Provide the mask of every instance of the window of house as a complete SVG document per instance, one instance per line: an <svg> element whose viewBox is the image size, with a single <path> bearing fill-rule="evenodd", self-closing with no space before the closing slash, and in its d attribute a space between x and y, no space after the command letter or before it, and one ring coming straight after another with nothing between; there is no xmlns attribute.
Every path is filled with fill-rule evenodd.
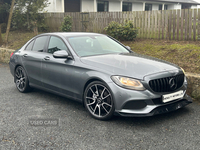
<svg viewBox="0 0 200 150"><path fill-rule="evenodd" d="M47 36L43 36L36 38L35 42L33 46L33 49L31 50L41 52L44 50L45 43L46 45Z"/></svg>
<svg viewBox="0 0 200 150"><path fill-rule="evenodd" d="M64 42L59 38L54 36L51 36L48 48L48 53L52 53L52 54L56 51L62 50L66 50L67 52L68 49Z"/></svg>
<svg viewBox="0 0 200 150"><path fill-rule="evenodd" d="M97 1L97 11L100 12L108 12L108 1Z"/></svg>
<svg viewBox="0 0 200 150"><path fill-rule="evenodd" d="M168 10L168 5L164 5L164 10Z"/></svg>
<svg viewBox="0 0 200 150"><path fill-rule="evenodd" d="M123 7L122 11L132 11L132 3L127 2L123 2Z"/></svg>
<svg viewBox="0 0 200 150"><path fill-rule="evenodd" d="M164 10L168 10L168 5L164 5ZM162 10L162 4L159 5L159 10Z"/></svg>
<svg viewBox="0 0 200 150"><path fill-rule="evenodd" d="M159 5L159 10L162 10L162 4Z"/></svg>
<svg viewBox="0 0 200 150"><path fill-rule="evenodd" d="M190 9L191 7L191 5L189 4L182 4L182 8L180 9Z"/></svg>
<svg viewBox="0 0 200 150"><path fill-rule="evenodd" d="M152 11L152 4L145 4L145 11Z"/></svg>

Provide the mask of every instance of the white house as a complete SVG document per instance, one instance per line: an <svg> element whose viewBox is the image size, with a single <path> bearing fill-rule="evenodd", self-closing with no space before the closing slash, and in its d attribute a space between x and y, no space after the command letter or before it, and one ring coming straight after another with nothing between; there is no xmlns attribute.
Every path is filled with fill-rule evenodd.
<svg viewBox="0 0 200 150"><path fill-rule="evenodd" d="M49 0L50 4L46 9L46 11L51 12L104 12L125 11L142 11L161 10L182 9L196 8L200 8L200 1L198 0L148 0Z"/></svg>

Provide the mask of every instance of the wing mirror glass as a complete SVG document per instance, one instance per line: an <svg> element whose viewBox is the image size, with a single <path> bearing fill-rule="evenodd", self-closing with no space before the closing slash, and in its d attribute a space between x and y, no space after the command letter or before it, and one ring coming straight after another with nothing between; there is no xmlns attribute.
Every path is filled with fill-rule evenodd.
<svg viewBox="0 0 200 150"><path fill-rule="evenodd" d="M53 57L56 58L68 58L69 56L68 52L65 50L58 50L60 51L56 51L53 53Z"/></svg>

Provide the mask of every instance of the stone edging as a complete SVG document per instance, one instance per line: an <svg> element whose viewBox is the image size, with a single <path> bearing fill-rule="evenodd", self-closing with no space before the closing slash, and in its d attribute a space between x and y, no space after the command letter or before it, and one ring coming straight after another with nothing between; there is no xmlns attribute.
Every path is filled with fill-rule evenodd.
<svg viewBox="0 0 200 150"><path fill-rule="evenodd" d="M188 88L187 92L190 96L196 100L200 101L200 76L199 74L187 73L186 73L188 84Z"/></svg>
<svg viewBox="0 0 200 150"><path fill-rule="evenodd" d="M0 49L0 62L7 63L8 63L10 58L10 54L16 50L11 49L1 48Z"/></svg>
<svg viewBox="0 0 200 150"><path fill-rule="evenodd" d="M196 100L199 100L200 102L200 76L199 74L187 73L186 74L188 82L188 88L187 93ZM15 50L3 48L0 48L0 62L7 63L8 63L10 58L10 54L15 51Z"/></svg>

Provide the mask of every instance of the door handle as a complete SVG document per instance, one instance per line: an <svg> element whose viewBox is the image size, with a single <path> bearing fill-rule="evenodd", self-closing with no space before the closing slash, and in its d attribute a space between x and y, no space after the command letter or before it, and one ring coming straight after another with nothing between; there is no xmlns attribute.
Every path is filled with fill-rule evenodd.
<svg viewBox="0 0 200 150"><path fill-rule="evenodd" d="M43 59L46 60L50 60L50 58L51 57L47 56Z"/></svg>
<svg viewBox="0 0 200 150"><path fill-rule="evenodd" d="M23 57L27 57L28 55L29 54L24 54Z"/></svg>

